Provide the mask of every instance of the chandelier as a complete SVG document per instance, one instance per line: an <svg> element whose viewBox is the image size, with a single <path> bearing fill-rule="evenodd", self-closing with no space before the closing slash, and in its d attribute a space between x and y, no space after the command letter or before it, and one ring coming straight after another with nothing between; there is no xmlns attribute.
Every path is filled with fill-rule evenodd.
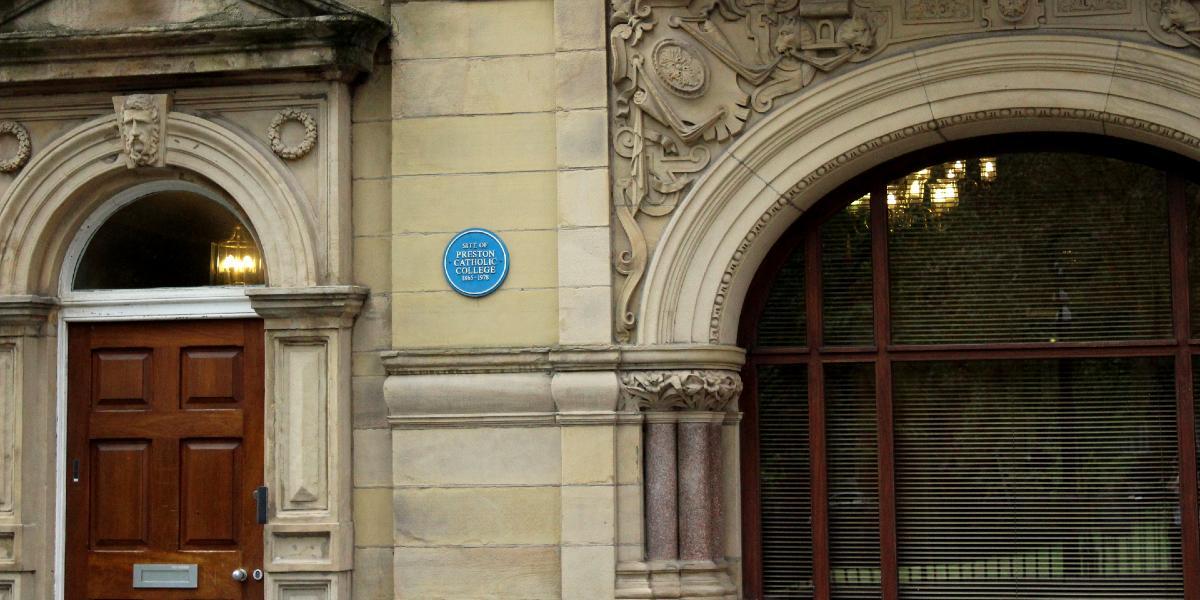
<svg viewBox="0 0 1200 600"><path fill-rule="evenodd" d="M210 277L212 285L242 285L262 283L262 265L261 255L256 244L239 224L234 229L230 237L223 241L211 242L211 256Z"/></svg>

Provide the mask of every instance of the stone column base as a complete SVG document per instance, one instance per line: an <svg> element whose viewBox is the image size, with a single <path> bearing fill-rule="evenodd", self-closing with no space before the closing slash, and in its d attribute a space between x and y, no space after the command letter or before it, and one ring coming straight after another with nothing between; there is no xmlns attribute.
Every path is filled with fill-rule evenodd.
<svg viewBox="0 0 1200 600"><path fill-rule="evenodd" d="M623 599L669 599L676 600L706 599L737 600L737 592L725 561L650 561L618 564L616 598Z"/></svg>

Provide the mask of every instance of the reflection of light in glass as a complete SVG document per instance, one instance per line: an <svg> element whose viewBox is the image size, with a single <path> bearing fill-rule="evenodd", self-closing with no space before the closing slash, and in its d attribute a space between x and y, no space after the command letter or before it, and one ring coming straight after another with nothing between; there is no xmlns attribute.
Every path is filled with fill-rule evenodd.
<svg viewBox="0 0 1200 600"><path fill-rule="evenodd" d="M889 211L891 224L911 225L917 220L944 215L958 206L964 189L975 189L967 187L995 181L998 171L996 156L973 159L959 159L915 171L904 177L889 183L886 188L888 206L893 209Z"/></svg>
<svg viewBox="0 0 1200 600"><path fill-rule="evenodd" d="M988 182L996 180L997 171L996 158L993 157L989 158L980 158L981 172L981 179Z"/></svg>
<svg viewBox="0 0 1200 600"><path fill-rule="evenodd" d="M210 278L213 284L222 285L244 285L248 283L257 283L261 281L261 257L255 242L246 234L241 226L236 226L230 238L224 241L211 243L211 259Z"/></svg>
<svg viewBox="0 0 1200 600"><path fill-rule="evenodd" d="M852 201L848 208L849 211L854 212L864 211L870 208L870 194L868 193Z"/></svg>

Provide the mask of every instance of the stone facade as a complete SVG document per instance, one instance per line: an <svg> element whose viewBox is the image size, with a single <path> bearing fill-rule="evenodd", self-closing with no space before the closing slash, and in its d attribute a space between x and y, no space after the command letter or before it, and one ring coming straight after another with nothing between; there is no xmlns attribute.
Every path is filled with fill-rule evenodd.
<svg viewBox="0 0 1200 600"><path fill-rule="evenodd" d="M951 140L1011 132L1072 131L1136 140L1200 159L1200 10L1194 0L947 0L766 1L762 0L208 0L46 0L9 3L0 15L0 599L53 599L62 579L59 429L64 322L113 318L111 310L74 296L61 277L84 221L115 193L168 174L227 194L256 228L267 262L268 284L227 302L265 320L267 341L267 477L273 500L266 532L266 597L278 599L739 598L741 556L738 449L741 350L736 345L742 299L765 253L800 214L836 186L896 156ZM512 254L512 271L500 291L481 299L459 296L443 280L440 257L450 237L468 227L485 227L503 237ZM186 303L136 295L120 298L172 317L201 316ZM131 107L152 116L144 139L130 132Z"/></svg>

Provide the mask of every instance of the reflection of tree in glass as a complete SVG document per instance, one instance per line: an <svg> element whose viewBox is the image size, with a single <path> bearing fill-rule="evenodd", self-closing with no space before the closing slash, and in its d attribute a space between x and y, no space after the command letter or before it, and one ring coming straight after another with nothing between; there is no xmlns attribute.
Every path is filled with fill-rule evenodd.
<svg viewBox="0 0 1200 600"><path fill-rule="evenodd" d="M1157 359L1116 359L902 363L896 369L896 451L900 555L914 583L930 572L969 572L971 580L987 579L1017 585L1024 579L1062 580L1077 590L1104 590L1106 577L1135 575L1156 579L1157 591L1168 593L1181 585L1177 564L1172 563L1180 538L1174 511L1177 502L1172 360Z"/></svg>
<svg viewBox="0 0 1200 600"><path fill-rule="evenodd" d="M1121 161L1075 154L1024 153L998 156L995 181L981 182L978 159L965 160L966 174L956 186L957 199L952 210L935 210L931 201L894 204L890 212L890 248L894 339L903 343L939 343L999 341L1054 341L1164 337L1170 334L1169 262L1165 176L1160 171Z"/></svg>
<svg viewBox="0 0 1200 600"><path fill-rule="evenodd" d="M771 598L812 598L812 543L811 498L807 388L807 365L761 365L755 368L759 401L760 470L759 475L762 526L779 544L765 544L763 548L764 590Z"/></svg>
<svg viewBox="0 0 1200 600"><path fill-rule="evenodd" d="M824 337L822 342L826 345L869 345L873 342L871 237L869 228L870 212L868 202L861 200L848 206L821 225L822 299Z"/></svg>

